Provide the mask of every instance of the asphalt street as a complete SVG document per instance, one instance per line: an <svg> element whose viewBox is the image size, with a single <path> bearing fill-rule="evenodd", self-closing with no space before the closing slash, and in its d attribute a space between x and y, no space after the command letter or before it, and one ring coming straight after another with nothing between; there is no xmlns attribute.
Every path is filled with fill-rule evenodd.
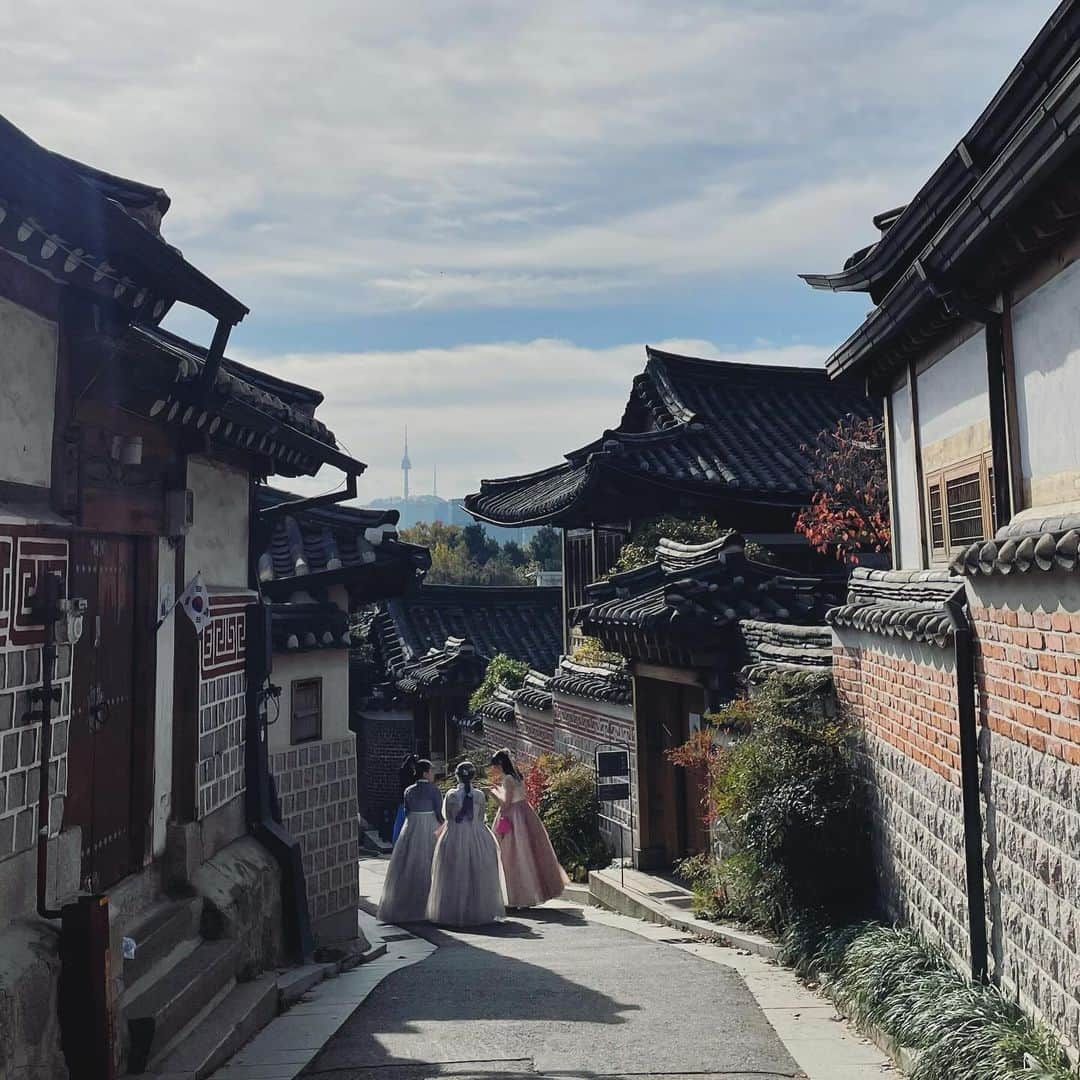
<svg viewBox="0 0 1080 1080"><path fill-rule="evenodd" d="M470 932L446 932L422 925L405 928L439 946L429 959L387 977L306 1068L302 1076L327 1080L420 1080L427 1077L496 1078L538 1077L559 1080L636 1078L762 1080L803 1076L736 971L624 931L586 921L577 907L556 905L514 915L500 924Z"/></svg>

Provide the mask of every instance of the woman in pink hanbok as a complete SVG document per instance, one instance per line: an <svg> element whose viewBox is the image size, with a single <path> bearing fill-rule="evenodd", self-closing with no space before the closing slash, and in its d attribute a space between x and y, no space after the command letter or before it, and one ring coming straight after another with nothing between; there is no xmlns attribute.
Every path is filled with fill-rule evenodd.
<svg viewBox="0 0 1080 1080"><path fill-rule="evenodd" d="M500 805L493 824L493 831L498 841L503 869L508 908L526 908L536 906L561 895L569 879L559 863L544 825L528 801L521 774L516 769L508 751L504 749L494 755L490 763L502 772L501 781L490 790Z"/></svg>

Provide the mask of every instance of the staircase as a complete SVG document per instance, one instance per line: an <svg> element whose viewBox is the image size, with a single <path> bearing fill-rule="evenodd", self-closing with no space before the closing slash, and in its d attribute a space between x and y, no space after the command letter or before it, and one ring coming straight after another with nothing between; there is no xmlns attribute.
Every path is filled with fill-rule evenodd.
<svg viewBox="0 0 1080 1080"><path fill-rule="evenodd" d="M131 1074L160 1075L181 1080L204 1080L277 1014L279 997L276 975L270 974L245 982L237 982L240 948L229 940L205 940L200 933L203 901L199 898L159 901L127 934L137 943L134 957L123 962L124 987L119 1007L130 1037L127 1071Z"/></svg>

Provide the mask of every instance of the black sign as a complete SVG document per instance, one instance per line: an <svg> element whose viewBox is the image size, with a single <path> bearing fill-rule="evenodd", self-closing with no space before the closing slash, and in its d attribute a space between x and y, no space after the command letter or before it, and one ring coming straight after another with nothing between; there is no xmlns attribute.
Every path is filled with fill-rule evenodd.
<svg viewBox="0 0 1080 1080"><path fill-rule="evenodd" d="M596 773L599 778L629 776L629 756L626 750L612 750L610 751L596 751Z"/></svg>
<svg viewBox="0 0 1080 1080"><path fill-rule="evenodd" d="M630 787L628 783L614 783L610 784L602 784L598 786L598 801L605 802L623 801L630 799Z"/></svg>

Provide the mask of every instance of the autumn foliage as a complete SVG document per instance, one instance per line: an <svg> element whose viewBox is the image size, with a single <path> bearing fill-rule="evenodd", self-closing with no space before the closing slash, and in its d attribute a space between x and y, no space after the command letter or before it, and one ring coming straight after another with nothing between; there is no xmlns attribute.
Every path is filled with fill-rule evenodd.
<svg viewBox="0 0 1080 1080"><path fill-rule="evenodd" d="M816 490L808 507L799 512L795 525L796 531L806 536L814 549L846 562L858 563L860 554L870 552L879 553L888 549L890 542L887 477L883 426L871 419L840 421L835 428L821 433L813 445L801 447L813 460L812 476Z"/></svg>

